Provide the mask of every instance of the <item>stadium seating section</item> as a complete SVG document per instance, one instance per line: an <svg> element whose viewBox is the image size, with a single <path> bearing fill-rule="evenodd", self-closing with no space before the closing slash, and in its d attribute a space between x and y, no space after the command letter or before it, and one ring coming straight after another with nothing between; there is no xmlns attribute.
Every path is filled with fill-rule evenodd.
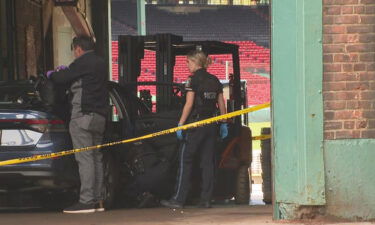
<svg viewBox="0 0 375 225"><path fill-rule="evenodd" d="M247 81L248 95L248 104L252 105L264 103L270 101L270 81L269 77L270 71L270 54L269 49L256 45L254 42L248 41L243 41L239 42L231 42L240 46L241 79ZM228 74L232 73L231 55L211 55L211 57L213 62L208 70L210 73L215 74L218 78L222 80L226 79L226 64L228 64ZM141 63L141 75L138 81L155 81L156 78L155 73L156 69L155 62L155 53L151 51L146 51L145 56ZM174 81L179 83L185 81L190 74L186 66L186 58L182 56L178 56L174 70L175 78L174 76ZM117 41L112 41L112 57L113 55L112 71L113 79L118 80L118 65L117 61L118 57L118 45ZM153 88L151 92L154 96L155 90Z"/></svg>
<svg viewBox="0 0 375 225"><path fill-rule="evenodd" d="M184 40L218 40L236 44L240 46L240 55L241 79L247 81L248 95L248 105L254 105L264 103L270 101L270 81L269 77L270 71L269 30L268 11L268 7L259 8L241 7L243 6L217 7L217 10L207 9L199 10L195 12L184 14L178 14L163 10L153 5L147 5L146 11L147 19L147 34L162 33L171 33L184 36ZM118 77L118 50L117 35L136 35L136 5L120 1L112 1L112 61L112 76L115 81ZM231 55L210 55L213 62L208 71L217 76L222 80L226 79L226 73L232 73ZM146 51L144 59L142 60L141 75L138 81L155 81L155 53L151 51ZM186 57L178 56L174 70L175 78L175 82L184 82L190 74L186 68ZM155 90L151 90L151 94L155 95Z"/></svg>

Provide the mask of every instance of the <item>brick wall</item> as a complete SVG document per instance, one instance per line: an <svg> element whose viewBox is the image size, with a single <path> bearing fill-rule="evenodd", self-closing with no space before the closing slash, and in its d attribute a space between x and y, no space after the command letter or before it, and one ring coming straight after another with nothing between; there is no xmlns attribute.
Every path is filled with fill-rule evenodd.
<svg viewBox="0 0 375 225"><path fill-rule="evenodd" d="M323 77L324 109L324 131L325 139L332 139L375 138L375 0L323 0L323 30L324 73Z"/></svg>

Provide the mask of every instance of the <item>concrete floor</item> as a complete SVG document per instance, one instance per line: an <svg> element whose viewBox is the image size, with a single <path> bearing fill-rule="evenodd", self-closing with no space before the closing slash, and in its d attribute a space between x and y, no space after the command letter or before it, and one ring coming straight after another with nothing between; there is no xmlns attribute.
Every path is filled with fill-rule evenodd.
<svg viewBox="0 0 375 225"><path fill-rule="evenodd" d="M254 224L258 225L297 224L336 224L347 225L360 224L364 225L372 223L335 223L322 220L312 221L296 221L292 222L284 221L272 221L272 206L243 206L227 205L225 206L215 206L215 208L207 209L188 208L181 210L174 210L163 208L141 209L125 209L113 210L105 212L89 214L64 214L60 212L46 212L35 210L21 210L9 212L4 211L0 211L0 225L57 225L61 224L68 225L120 225L124 224L139 225L151 224L156 225L177 225L181 224L199 225L203 224L218 225L245 225Z"/></svg>
<svg viewBox="0 0 375 225"><path fill-rule="evenodd" d="M106 212L89 214L64 214L60 211L44 211L39 208L20 209L20 208L0 208L0 225L89 225L120 225L124 224L129 225L149 225L180 225L184 224L197 225L205 224L214 225L254 225L293 224L333 224L352 225L357 223L338 223L341 221L329 220L322 218L311 221L278 221L276 222L272 220L272 206L268 205L264 205L261 184L253 184L251 197L250 206L241 206L234 204L234 201L227 201L215 204L212 209L200 209L193 207L188 207L182 210L175 210L163 208L137 209L120 209L110 210ZM365 225L370 223L361 223Z"/></svg>

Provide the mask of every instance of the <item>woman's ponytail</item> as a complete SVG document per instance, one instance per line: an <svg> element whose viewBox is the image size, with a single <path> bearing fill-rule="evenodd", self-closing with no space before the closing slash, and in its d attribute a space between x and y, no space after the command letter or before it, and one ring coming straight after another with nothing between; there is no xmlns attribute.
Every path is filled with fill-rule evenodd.
<svg viewBox="0 0 375 225"><path fill-rule="evenodd" d="M200 67L205 69L208 68L209 64L210 66L212 62L211 58L206 55L203 51L199 50L193 50L187 54L187 57Z"/></svg>

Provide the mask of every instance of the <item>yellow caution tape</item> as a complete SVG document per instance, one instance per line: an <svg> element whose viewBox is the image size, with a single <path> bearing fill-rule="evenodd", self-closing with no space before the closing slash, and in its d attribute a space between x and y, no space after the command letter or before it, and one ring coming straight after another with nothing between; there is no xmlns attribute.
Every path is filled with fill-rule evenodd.
<svg viewBox="0 0 375 225"><path fill-rule="evenodd" d="M155 137L168 134L174 133L179 130L185 130L202 126L206 125L231 118L247 113L253 112L264 108L268 108L270 106L270 102L265 104L262 104L252 107L236 111L222 115L203 120L181 126L173 128L146 135L140 137L132 138L124 140L107 143L99 145L75 149L52 153L37 155L32 156L28 157L14 159L2 161L0 161L0 166L22 163L47 159L56 158L76 153L86 151L117 145L122 144L134 142Z"/></svg>
<svg viewBox="0 0 375 225"><path fill-rule="evenodd" d="M256 136L252 137L252 140L266 140L271 138L271 135L259 135L261 136Z"/></svg>

